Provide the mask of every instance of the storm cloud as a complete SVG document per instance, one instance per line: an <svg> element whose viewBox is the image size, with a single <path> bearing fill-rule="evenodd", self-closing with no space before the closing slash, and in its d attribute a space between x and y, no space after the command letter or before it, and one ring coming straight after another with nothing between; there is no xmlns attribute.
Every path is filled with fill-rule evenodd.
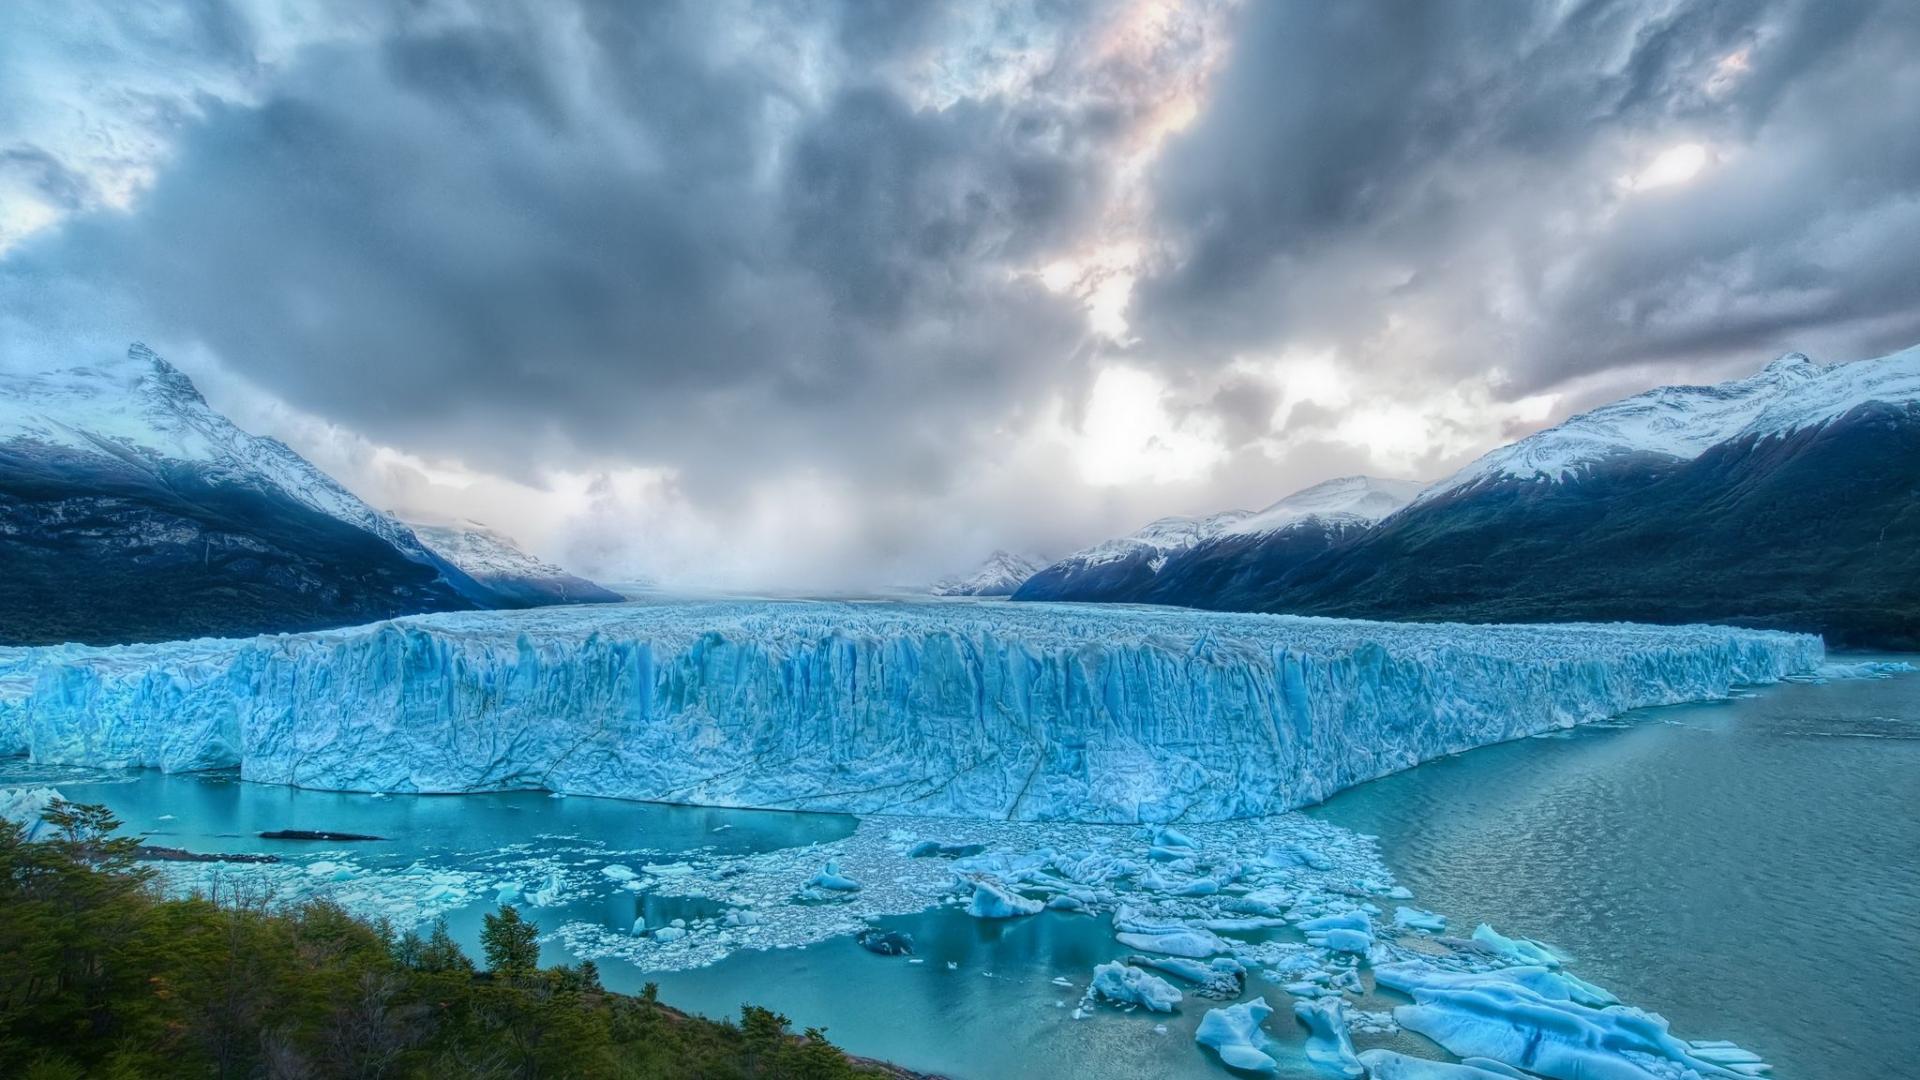
<svg viewBox="0 0 1920 1080"><path fill-rule="evenodd" d="M141 337L174 354L238 414L283 436L376 501L490 515L589 572L710 578L736 584L878 583L927 577L1001 546L1057 554L1161 514L1260 504L1339 472L1435 475L1572 408L1656 382L1726 377L1791 347L1845 360L1920 339L1920 16L1906 3L1346 4L1027 0L987 5L838 2L337 4L298 13L208 1L165 10L24 3L0 17L0 347L8 363L86 362L86 351Z"/></svg>

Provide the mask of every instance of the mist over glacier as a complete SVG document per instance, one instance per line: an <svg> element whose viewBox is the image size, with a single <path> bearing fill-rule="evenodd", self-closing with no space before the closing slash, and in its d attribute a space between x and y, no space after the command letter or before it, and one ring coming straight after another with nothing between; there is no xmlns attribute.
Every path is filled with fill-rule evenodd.
<svg viewBox="0 0 1920 1080"><path fill-rule="evenodd" d="M708 805L1020 819L1131 822L1216 820L1281 812L1430 758L1656 705L1723 697L1734 687L1815 670L1824 653L1818 637L1713 627L1421 625L1137 608L946 603L722 602L429 615L312 634L97 648L77 646L0 650L0 749L48 764L149 766L171 771L236 767L247 780L351 791L440 792L527 789Z"/></svg>

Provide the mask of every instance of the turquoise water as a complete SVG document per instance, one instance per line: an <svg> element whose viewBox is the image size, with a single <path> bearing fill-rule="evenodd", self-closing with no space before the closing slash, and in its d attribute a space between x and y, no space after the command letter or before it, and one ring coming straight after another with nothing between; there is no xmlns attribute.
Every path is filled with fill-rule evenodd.
<svg viewBox="0 0 1920 1080"><path fill-rule="evenodd" d="M1464 929L1478 919L1543 940L1575 958L1580 975L1669 1018L1681 1034L1730 1039L1761 1054L1784 1080L1920 1075L1920 713L1920 674L1890 679L1773 687L1735 702L1648 710L1615 725L1483 748L1346 791L1310 813L1380 838L1383 855L1402 884Z"/></svg>
<svg viewBox="0 0 1920 1080"><path fill-rule="evenodd" d="M1723 704L1645 711L1616 723L1474 751L1361 786L1309 813L1378 838L1387 864L1421 905L1448 915L1461 933L1478 921L1551 943L1573 959L1575 972L1671 1019L1683 1037L1731 1039L1763 1053L1785 1080L1907 1074L1920 1051L1911 1005L1920 995L1912 964L1920 948L1920 677L1773 688ZM732 1015L744 1000L782 1010L798 1025L819 1025L850 1050L960 1077L1228 1075L1191 1037L1209 1002L1191 997L1173 1017L1101 1009L1073 1018L1092 966L1123 955L1106 918L1060 914L989 923L941 908L882 921L915 937L917 963L873 955L843 936L806 947L737 953L705 969L649 974L603 959L602 974L617 989L658 981L666 1001L713 1015ZM757 853L847 837L856 825L850 817L659 806L528 794L378 798L249 785L225 776L87 773L0 766L0 782L54 781L74 800L104 802L155 843L209 851L342 852L375 872L413 865L479 869L506 847L590 865L620 851ZM713 901L627 894L611 886L532 913L545 925L580 919L621 931L643 914L650 923L715 914ZM368 832L393 839L354 845L261 842L255 833L283 827ZM1277 1008L1269 1027L1297 1053L1300 1035L1284 992L1255 978L1249 986ZM472 948L485 902L453 910L449 924ZM1417 1036L1357 1037L1356 1042L1432 1053ZM1283 1062L1283 1075L1314 1075L1297 1055ZM571 959L557 943L548 945L550 962Z"/></svg>

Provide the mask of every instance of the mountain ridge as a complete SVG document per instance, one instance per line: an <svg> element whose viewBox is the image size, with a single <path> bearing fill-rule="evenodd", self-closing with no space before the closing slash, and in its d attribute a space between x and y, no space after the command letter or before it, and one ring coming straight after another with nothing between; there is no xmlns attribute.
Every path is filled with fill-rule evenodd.
<svg viewBox="0 0 1920 1080"><path fill-rule="evenodd" d="M1172 517L1157 519L1134 533L1085 548L1037 572L1012 595L1015 600L1107 600L1152 603L1163 589L1161 574L1221 545L1239 548L1266 538L1286 538L1280 542L1302 555L1316 554L1330 543L1371 525L1405 505L1424 486L1418 482L1348 475L1317 483L1283 498L1258 511L1231 510L1201 517Z"/></svg>
<svg viewBox="0 0 1920 1080"><path fill-rule="evenodd" d="M0 555L11 572L0 576L0 639L12 643L96 643L313 629L425 611L461 610L495 605L496 594L421 543L405 525L368 505L279 440L248 434L209 406L190 379L148 347L136 342L121 356L102 362L25 372L0 370Z"/></svg>
<svg viewBox="0 0 1920 1080"><path fill-rule="evenodd" d="M1373 525L1306 548L1277 538L1216 538L1177 555L1150 579L1106 583L1071 598L1378 619L1495 622L1597 621L1704 622L1819 632L1838 646L1920 648L1920 347L1848 364L1823 365L1791 352L1748 377L1709 387L1663 387L1598 407L1484 455Z"/></svg>

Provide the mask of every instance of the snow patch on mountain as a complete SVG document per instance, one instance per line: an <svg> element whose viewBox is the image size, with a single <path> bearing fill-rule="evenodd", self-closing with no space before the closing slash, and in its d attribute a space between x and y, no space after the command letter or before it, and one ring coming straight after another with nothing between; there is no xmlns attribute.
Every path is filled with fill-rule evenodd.
<svg viewBox="0 0 1920 1080"><path fill-rule="evenodd" d="M408 524L422 541L445 558L478 579L489 577L534 577L565 576L567 571L537 558L522 549L507 535L480 522L464 519L446 524L430 524L409 518Z"/></svg>
<svg viewBox="0 0 1920 1080"><path fill-rule="evenodd" d="M1223 535L1256 535L1274 532L1312 522L1328 525L1372 525L1409 503L1427 486L1424 482L1386 479L1357 475L1329 480L1304 489L1234 523L1223 530Z"/></svg>
<svg viewBox="0 0 1920 1080"><path fill-rule="evenodd" d="M1843 364L1823 365L1798 352L1783 355L1752 376L1711 386L1664 386L1579 414L1558 425L1491 452L1420 495L1415 501L1425 502L1445 492L1503 479L1560 481L1595 465L1638 453L1690 461L1713 446L1738 438L1780 436L1833 421L1865 402L1920 402L1920 346L1887 356Z"/></svg>
<svg viewBox="0 0 1920 1080"><path fill-rule="evenodd" d="M931 586L930 591L938 596L1006 596L1011 594L1047 564L1043 561L998 550L971 573L942 579Z"/></svg>
<svg viewBox="0 0 1920 1080"><path fill-rule="evenodd" d="M621 599L620 595L530 554L505 534L479 522L463 519L444 524L432 524L411 520L410 527L428 547L480 583L503 594L503 599L544 602L568 601L605 602Z"/></svg>
<svg viewBox="0 0 1920 1080"><path fill-rule="evenodd" d="M1252 515L1246 510L1231 510L1202 517L1171 516L1158 519L1127 536L1111 539L1074 553L1055 565L1079 570L1108 564L1139 556L1145 556L1154 572L1164 565L1168 557L1219 535Z"/></svg>
<svg viewBox="0 0 1920 1080"><path fill-rule="evenodd" d="M20 452L40 447L104 456L157 473L168 463L194 463L214 482L265 484L322 513L375 534L417 562L435 561L412 531L392 517L373 508L277 439L251 435L211 408L189 378L143 344L134 343L123 357L106 363L42 371L0 371L0 443Z"/></svg>

